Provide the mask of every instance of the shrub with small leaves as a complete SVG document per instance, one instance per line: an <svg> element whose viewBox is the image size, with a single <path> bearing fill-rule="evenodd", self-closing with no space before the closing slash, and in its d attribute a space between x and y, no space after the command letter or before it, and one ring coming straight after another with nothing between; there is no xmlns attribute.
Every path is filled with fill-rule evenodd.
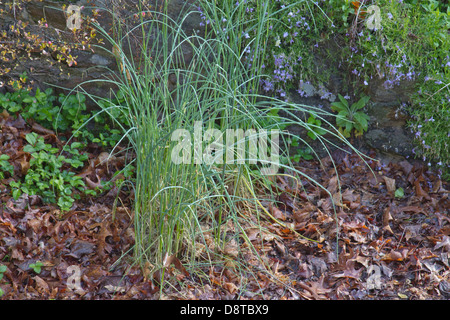
<svg viewBox="0 0 450 320"><path fill-rule="evenodd" d="M61 64L70 67L77 65L77 57L72 55L74 49L87 51L91 51L94 45L104 41L97 37L94 26L99 13L96 8L83 7L81 11L81 18L83 22L79 30L57 30L52 27L50 22L43 18L35 23L24 21L20 18L24 15L25 4L33 0L11 0L0 2L0 15L8 17L13 21L8 23L9 19L5 19L6 23L0 30L0 76L7 75L11 80L5 84L16 90L23 89L31 89L34 80L29 81L21 76L16 76L21 67L34 59L36 54L40 55L44 62L48 56L55 57L60 66L62 72ZM66 4L62 4L61 9L64 12L67 6ZM55 62L48 59L49 65ZM65 0L64 2L74 2ZM89 19L85 18L89 15Z"/></svg>

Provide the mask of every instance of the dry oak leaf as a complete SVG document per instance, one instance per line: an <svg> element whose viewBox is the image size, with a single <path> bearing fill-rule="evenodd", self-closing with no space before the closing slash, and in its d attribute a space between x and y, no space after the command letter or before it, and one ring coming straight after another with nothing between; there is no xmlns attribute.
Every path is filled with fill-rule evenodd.
<svg viewBox="0 0 450 320"><path fill-rule="evenodd" d="M418 197L423 197L427 200L429 200L431 199L429 195L423 190L420 184L420 182L419 180L415 180L414 183L415 188L415 192Z"/></svg>
<svg viewBox="0 0 450 320"><path fill-rule="evenodd" d="M340 278L351 278L359 280L361 276L362 268L357 270L354 268L355 264L355 260L351 259L346 261L345 268L341 273L333 275L335 276L333 277Z"/></svg>

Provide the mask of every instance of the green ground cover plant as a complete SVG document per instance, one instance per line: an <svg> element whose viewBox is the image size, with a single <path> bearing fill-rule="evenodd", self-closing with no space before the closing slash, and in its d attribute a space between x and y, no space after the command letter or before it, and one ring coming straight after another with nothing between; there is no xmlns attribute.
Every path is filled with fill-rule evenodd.
<svg viewBox="0 0 450 320"><path fill-rule="evenodd" d="M61 147L56 147L51 144L45 143L44 138L33 132L24 136L27 143L22 150L30 154L29 168L22 179L15 179L9 183L13 197L17 200L23 193L40 196L44 203L56 203L63 212L69 211L75 201L83 196L95 196L112 187L111 182L103 181L101 189L88 188L82 178L76 175L86 164L88 159L85 150L87 144L93 142L107 149L114 147L123 137L120 130L116 128L104 117L86 111L85 96L79 93L68 95L60 94L56 96L51 88L44 91L37 89L35 93L24 89L20 89L13 92L8 92L0 95L0 109L14 115L20 116L31 125L35 122L51 132L59 135L60 140L65 144ZM3 153L0 157L0 178L13 177L14 173L14 168L10 161L10 156ZM86 125L91 119L96 125L96 131L89 130ZM132 165L122 172L128 178L132 177ZM125 121L121 116L113 112L116 122ZM115 183L121 183L118 179Z"/></svg>
<svg viewBox="0 0 450 320"><path fill-rule="evenodd" d="M75 191L91 193L91 191L86 190L86 186L81 177L75 175L75 172L64 170L63 167L66 163L75 168L82 166L87 159L87 155L81 155L78 150L79 146L77 142L72 143L69 150L70 156L69 158L59 154L60 150L44 142L44 139L33 132L27 135L26 139L29 144L24 147L23 151L31 154L30 166L24 178L24 181L12 181L11 184L13 197L17 200L22 193L41 196L44 203L57 203L61 210L66 211L70 210L74 201L81 198Z"/></svg>

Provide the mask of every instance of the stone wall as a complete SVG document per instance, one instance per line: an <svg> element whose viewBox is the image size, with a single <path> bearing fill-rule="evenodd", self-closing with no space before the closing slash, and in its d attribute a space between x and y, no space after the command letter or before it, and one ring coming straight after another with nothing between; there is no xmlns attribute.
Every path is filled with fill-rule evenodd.
<svg viewBox="0 0 450 320"><path fill-rule="evenodd" d="M127 17L132 16L136 13L136 0L91 0L69 1L57 1L43 0L26 2L15 10L8 10L0 16L0 32L9 30L10 26L20 21L28 23L27 31L38 34L46 41L56 41L60 40L73 41L70 31L67 26L67 15L62 8L66 5L72 4L83 7L82 16L92 16L92 9L96 8L99 12L97 19L99 24L106 30L112 31L112 17L110 12L114 11L115 16ZM19 65L11 65L12 72L0 75L0 81L6 85L11 79L16 78L25 71L36 87L43 89L56 86L56 92L63 92L63 88L71 89L86 81L108 77L117 72L117 63L115 57L106 50L97 47L90 50L73 49L70 54L76 58L76 65L69 66L63 63L58 63L54 55L46 55L41 52L34 52L30 59L21 59ZM169 0L168 5L168 13L171 18L175 19L184 12L194 9L195 0ZM82 86L90 93L101 96L106 96L110 88L107 83L93 82ZM183 24L183 30L189 35L199 28L200 20L199 15L190 14ZM166 2L163 0L148 0L149 10L158 10ZM38 28L38 22L45 17L48 28ZM187 60L192 57L192 53L186 48L185 56ZM111 46L106 40L104 44L106 49L111 50ZM12 90L4 87L0 90ZM131 48L132 53L135 48Z"/></svg>
<svg viewBox="0 0 450 320"><path fill-rule="evenodd" d="M381 80L373 80L368 86L367 93L371 98L367 111L371 118L369 129L360 142L363 147L374 148L388 155L404 157L412 156L412 136L405 127L407 116L402 105L407 102L413 89L413 83L406 82L392 89L385 89ZM70 89L85 81L107 77L117 72L117 64L114 56L104 50L97 48L92 51L86 50L74 50L71 54L76 57L77 64L70 66L56 62L55 57L42 55L36 53L16 67L12 73L0 76L0 81L7 83L10 78L15 77L26 71L30 79L34 81L35 86L43 89L54 86ZM26 2L20 11L12 12L0 15L0 32L8 29L10 25L20 20L27 22L32 32L40 32L43 38L52 40L70 33L66 24L66 15L62 9L63 4L74 4L85 7L82 12L89 16L92 6L98 8L100 14L98 18L99 24L108 31L112 26L112 15L106 10L113 10L118 17L130 16L137 12L134 8L137 0L100 0L56 1L44 0ZM326 110L330 111L330 105L339 93L343 94L344 85L341 71L333 72L326 89L333 93L325 99L321 98L321 91L311 86L305 86L304 90L309 93L308 97L302 97L293 91L290 96L292 101L303 104L317 106L321 105ZM195 8L195 0L169 0L168 5L168 12L171 17L176 19L179 15ZM183 30L189 35L196 31L201 33L200 26L200 16L196 14L190 14L183 24ZM110 88L106 83L98 82L93 82L82 87L93 94L104 96L108 93ZM192 49L186 46L183 50L185 61L189 62L192 57ZM159 9L165 0L149 0L152 9ZM48 23L48 29L37 28L38 23L44 17ZM291 127L292 132L302 130L298 127ZM112 49L107 44L105 48ZM129 48L132 54L134 48ZM62 88L55 91L64 91Z"/></svg>
<svg viewBox="0 0 450 320"><path fill-rule="evenodd" d="M337 100L337 94L350 96L349 104L356 102L359 98L356 93L362 92L371 98L363 111L370 116L368 131L364 135L353 140L352 144L362 151L377 150L381 159L389 161L395 161L407 158L414 158L413 143L414 136L407 127L408 116L407 107L414 92L416 83L412 81L403 81L391 88L386 88L384 84L385 80L375 77L369 81L367 85L352 83L342 75L351 74L343 62L336 70L336 64L329 63L328 51L338 53L339 47L332 38L320 45L319 50L314 59L318 69L329 75L329 80L322 88L306 83L298 84L303 91L301 96L295 89L291 91L289 97L292 102L321 108L325 111L335 114L331 109L331 103ZM322 156L326 156L326 151L318 141L312 143L314 150ZM306 136L306 132L298 126L292 126L289 130ZM325 117L330 123L335 124L335 119L331 117ZM339 143L338 139L326 136L335 143Z"/></svg>
<svg viewBox="0 0 450 320"><path fill-rule="evenodd" d="M381 80L376 79L369 83L366 94L371 98L363 112L370 116L368 131L360 137L352 141L354 145L366 151L372 148L377 150L380 156L384 159L390 161L394 161L414 157L413 149L414 147L413 142L414 136L407 127L407 122L409 118L407 110L407 105L414 88L414 82L410 81L401 82L398 86L390 89L385 88ZM291 91L289 97L291 101L300 104L318 107L328 112L336 114L331 109L331 103L337 100L337 94L345 95L343 79L335 74L331 79L327 88L317 88L309 84L304 85L302 88L306 95L301 96L295 91ZM288 129L297 134L301 134L306 137L306 131L299 126L292 126ZM319 155L325 156L326 152L318 141L312 143L316 151L319 151ZM325 117L329 122L333 124L335 123L334 117ZM332 142L339 143L338 139L328 136ZM324 99L323 91L331 93ZM352 96L353 100L349 100L349 105L357 101Z"/></svg>

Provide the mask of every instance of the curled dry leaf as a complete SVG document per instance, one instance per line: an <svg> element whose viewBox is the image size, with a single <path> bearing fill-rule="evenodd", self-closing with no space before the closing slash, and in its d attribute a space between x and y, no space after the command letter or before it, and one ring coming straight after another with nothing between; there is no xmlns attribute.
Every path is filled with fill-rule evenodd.
<svg viewBox="0 0 450 320"><path fill-rule="evenodd" d="M385 176L383 176L383 178L385 182L388 193L392 196L394 195L396 188L396 184L395 179L390 178Z"/></svg>
<svg viewBox="0 0 450 320"><path fill-rule="evenodd" d="M20 172L22 176L25 176L27 173L30 167L30 155L22 151L19 151L14 159L15 163L19 165L20 167Z"/></svg>
<svg viewBox="0 0 450 320"><path fill-rule="evenodd" d="M37 133L43 135L51 135L56 137L55 134L55 132L46 128L35 122L32 125L32 130Z"/></svg>
<svg viewBox="0 0 450 320"><path fill-rule="evenodd" d="M269 241L269 242L275 239L275 235L269 232L267 232L259 228L250 228L246 230L248 239L251 241L257 241L261 240L265 241Z"/></svg>
<svg viewBox="0 0 450 320"><path fill-rule="evenodd" d="M342 199L345 205L346 204L351 209L355 209L359 207L361 202L361 196L358 194L354 193L354 190L350 189L346 189L342 194Z"/></svg>
<svg viewBox="0 0 450 320"><path fill-rule="evenodd" d="M327 188L327 189L331 194L335 194L337 192L338 188L338 178L337 176L333 176L329 181Z"/></svg>
<svg viewBox="0 0 450 320"><path fill-rule="evenodd" d="M224 289L226 289L230 294L234 294L238 289L238 287L232 282L227 282L223 284Z"/></svg>
<svg viewBox="0 0 450 320"><path fill-rule="evenodd" d="M343 271L339 273L334 275L334 277L339 278L347 278L360 279L362 271L362 268L358 269L355 269L355 262L357 262L353 259L348 259L345 263Z"/></svg>
<svg viewBox="0 0 450 320"><path fill-rule="evenodd" d="M385 208L383 215L383 229L391 234L395 234L394 233L391 228L390 224L389 224L392 219L393 221L393 218L391 214L391 206L389 206Z"/></svg>
<svg viewBox="0 0 450 320"><path fill-rule="evenodd" d="M237 257L239 254L239 249L238 245L235 240L236 239L231 239L231 240L227 242L224 249L224 253L230 256Z"/></svg>
<svg viewBox="0 0 450 320"><path fill-rule="evenodd" d="M418 179L414 181L415 191L416 195L419 197L423 197L427 200L429 200L431 199L429 195L423 190L420 184L420 179L419 181Z"/></svg>
<svg viewBox="0 0 450 320"><path fill-rule="evenodd" d="M49 286L46 281L41 278L42 277L36 276L32 278L36 281L36 284L37 288L40 292L45 293L47 293L49 290Z"/></svg>
<svg viewBox="0 0 450 320"><path fill-rule="evenodd" d="M395 212L406 212L421 213L426 214L426 213L423 208L416 206L408 206L404 207L399 207L395 209Z"/></svg>
<svg viewBox="0 0 450 320"><path fill-rule="evenodd" d="M447 252L450 252L450 237L444 235L441 241L437 242L434 248L434 250L440 249L441 248Z"/></svg>
<svg viewBox="0 0 450 320"><path fill-rule="evenodd" d="M278 220L284 221L286 220L286 216L281 210L276 207L272 205L269 206L269 211L272 215L272 216Z"/></svg>
<svg viewBox="0 0 450 320"><path fill-rule="evenodd" d="M403 250L400 252L392 249L390 252L381 258L382 261L403 261L406 259L408 252L408 250L407 249Z"/></svg>
<svg viewBox="0 0 450 320"><path fill-rule="evenodd" d="M175 254L168 256L167 253L163 262L165 267L169 267L172 263L174 265L176 269L177 269L183 274L186 276L190 275L189 274L182 264L180 260L177 258Z"/></svg>

